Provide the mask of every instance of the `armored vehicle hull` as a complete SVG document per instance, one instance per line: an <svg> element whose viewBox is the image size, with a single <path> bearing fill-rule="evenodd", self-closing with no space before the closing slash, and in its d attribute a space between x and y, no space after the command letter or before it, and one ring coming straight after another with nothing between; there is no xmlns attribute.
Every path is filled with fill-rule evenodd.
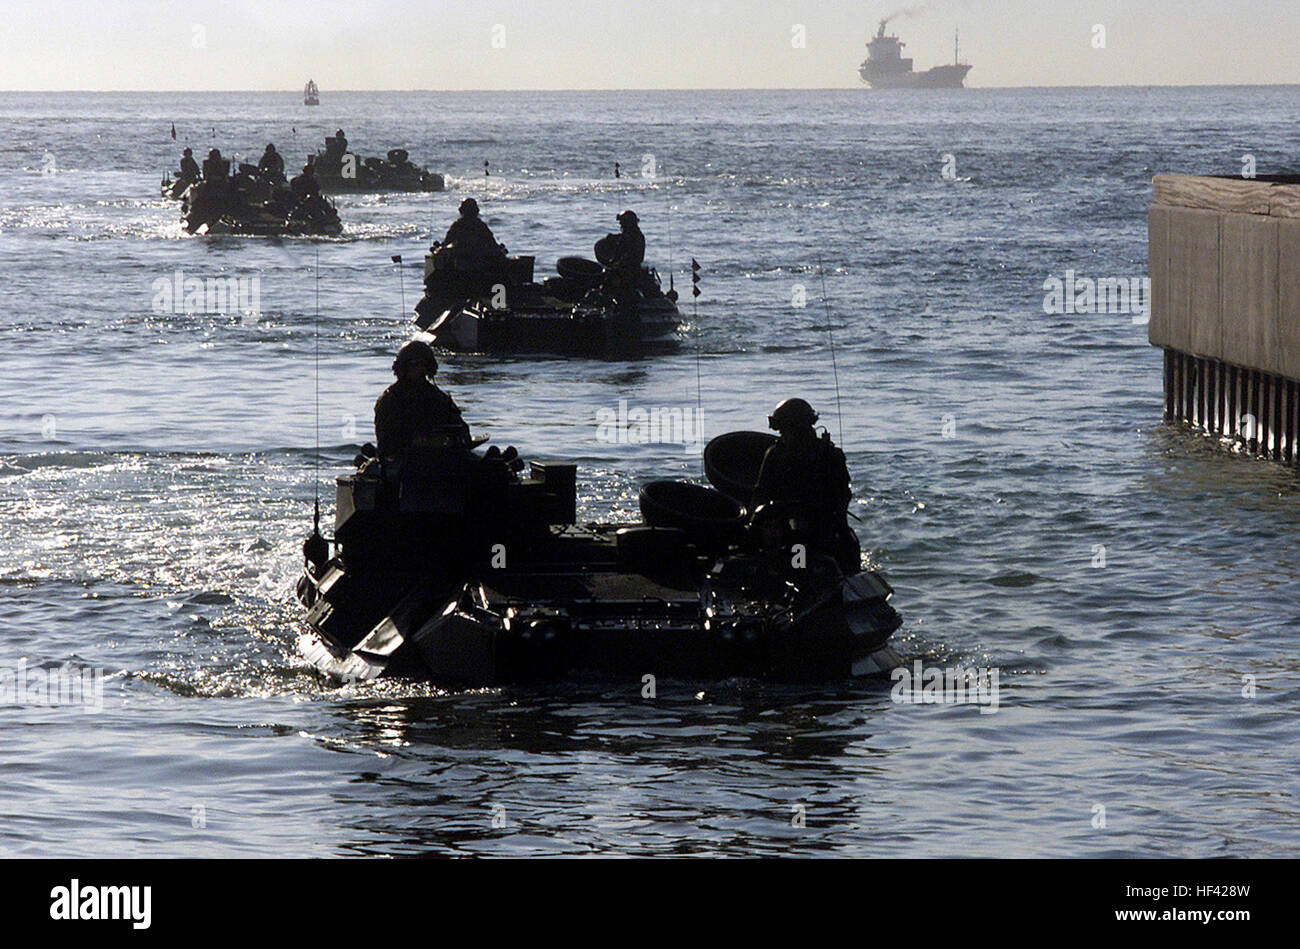
<svg viewBox="0 0 1300 949"><path fill-rule="evenodd" d="M410 677L456 689L575 677L636 678L649 675L696 679L747 677L787 681L820 681L886 674L901 662L888 641L902 620L889 603L893 590L882 576L871 570L846 570L816 548L792 559L788 547L764 549L749 535L740 502L712 488L681 482L653 482L642 491L643 524L576 524L576 470L571 464L534 462L529 477L504 476L498 459L466 453L454 464L438 463L431 482L409 467L398 476L370 460L355 474L339 478L334 543L321 546L297 585L306 616L299 649L319 670L338 680ZM734 438L712 453L711 470L729 469L719 484L742 486L754 478L752 437L727 464Z"/></svg>

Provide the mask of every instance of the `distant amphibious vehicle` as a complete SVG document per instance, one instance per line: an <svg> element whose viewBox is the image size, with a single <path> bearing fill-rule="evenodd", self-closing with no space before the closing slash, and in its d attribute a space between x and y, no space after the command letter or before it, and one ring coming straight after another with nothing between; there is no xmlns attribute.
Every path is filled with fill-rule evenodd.
<svg viewBox="0 0 1300 949"><path fill-rule="evenodd" d="M409 154L405 149L395 148L389 150L385 158L363 157L349 151L347 140L341 129L337 134L326 138L325 148L311 159L322 190L328 193L353 192L432 192L444 190L445 184L443 176L416 165L409 160Z"/></svg>
<svg viewBox="0 0 1300 949"><path fill-rule="evenodd" d="M336 236L342 232L342 224L335 205L318 194L298 195L287 187L258 175L255 166L243 165L238 174L226 179L202 180L189 187L182 196L182 223L190 234L265 236Z"/></svg>
<svg viewBox="0 0 1300 949"><path fill-rule="evenodd" d="M597 261L581 257L561 257L556 264L557 275L536 283L533 276L535 258L528 256L502 257L495 266L464 268L437 244L426 259L424 296L416 306L416 325L432 334L437 345L456 351L494 353L546 353L604 358L627 358L676 348L681 317L675 290L664 291L656 270L642 266L621 301L616 298L613 278L606 267L608 238L597 244Z"/></svg>
<svg viewBox="0 0 1300 949"><path fill-rule="evenodd" d="M304 546L306 566L296 591L307 617L299 649L318 669L342 682L404 676L452 688L470 688L578 676L640 679L647 674L695 679L749 677L788 681L823 681L884 674L901 663L888 641L902 621L888 601L893 591L882 576L803 545L796 516L776 506L757 533L743 515L772 435L739 431L713 439L704 450L705 470L714 488L686 482L652 481L641 490L642 524L577 524L577 471L573 464L535 461L527 477L515 450L477 452L461 430L448 429L438 444L390 471L363 448L356 473L339 477L333 543L315 530Z"/></svg>
<svg viewBox="0 0 1300 949"><path fill-rule="evenodd" d="M868 57L859 68L861 79L874 89L896 89L909 88L950 89L963 88L964 79L973 66L960 63L959 46L954 40L954 64L934 67L923 72L914 72L912 59L902 57L901 52L904 45L896 35L885 35L885 29L890 17L880 21L878 31L868 44Z"/></svg>

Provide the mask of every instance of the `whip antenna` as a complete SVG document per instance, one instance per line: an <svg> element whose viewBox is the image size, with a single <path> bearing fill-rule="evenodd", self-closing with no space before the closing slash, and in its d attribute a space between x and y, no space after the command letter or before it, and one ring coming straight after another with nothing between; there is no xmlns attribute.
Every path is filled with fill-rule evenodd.
<svg viewBox="0 0 1300 949"><path fill-rule="evenodd" d="M319 246L315 250L315 305L313 325L314 349L314 376L315 404L314 408L315 448L313 458L313 481L315 498L314 505L314 516L316 529L319 533L320 506L319 500L320 410L320 377L319 316L320 312L319 297Z"/></svg>
<svg viewBox="0 0 1300 949"><path fill-rule="evenodd" d="M402 314L404 318L407 314L404 295L404 279L401 266L403 259L401 254L391 256L392 261L396 266L399 278L399 290L401 298Z"/></svg>
<svg viewBox="0 0 1300 949"><path fill-rule="evenodd" d="M668 216L668 234L669 238L668 245L670 285L670 291L674 291L674 252L673 243L674 239L673 226L673 214L674 208L672 201L671 188L668 177L665 172L664 178L665 184L665 194Z"/></svg>
<svg viewBox="0 0 1300 949"><path fill-rule="evenodd" d="M701 344L700 327L698 319L698 298L701 293L699 286L700 279L699 274L701 268L697 260L691 257L693 308L693 322L695 326L695 341L697 380L697 428L702 425L702 397L701 374Z"/></svg>
<svg viewBox="0 0 1300 949"><path fill-rule="evenodd" d="M313 531L301 548L309 575L319 578L330 558L330 545L320 533L319 457L320 453L319 345L319 248L317 248L315 274L315 308L313 322L315 385L315 450L313 456L313 486L314 498Z"/></svg>
<svg viewBox="0 0 1300 949"><path fill-rule="evenodd" d="M818 263L822 294L826 320L826 330L828 338L833 372L838 426L839 431L840 447L844 447L843 423L835 346L828 298L826 288L825 273L820 257Z"/></svg>

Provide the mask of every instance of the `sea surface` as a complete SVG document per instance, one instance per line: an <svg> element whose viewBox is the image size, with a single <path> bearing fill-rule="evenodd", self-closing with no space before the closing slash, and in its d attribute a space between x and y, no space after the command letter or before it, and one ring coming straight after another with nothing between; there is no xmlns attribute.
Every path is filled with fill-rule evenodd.
<svg viewBox="0 0 1300 949"><path fill-rule="evenodd" d="M460 855L1289 856L1300 847L1300 487L1294 470L1238 455L1161 422L1161 360L1138 313L1045 313L1049 277L1140 278L1146 274L1146 212L1154 172L1239 173L1248 154L1263 174L1300 167L1296 87L892 92L336 93L307 110L297 94L0 94L0 685L23 669L103 670L101 701L48 705L28 693L0 695L0 854L36 856ZM317 676L296 653L299 550L318 491L332 517L333 481L372 434L372 410L420 290L422 258L470 194L510 252L536 255L540 277L564 254L587 254L625 206L641 215L651 265L683 292L695 257L702 290L675 355L632 362L447 355L440 380L493 443L579 464L582 519L635 519L639 483L661 477L701 478L700 445L625 443L602 436L597 413L620 406L702 411L705 435L764 426L770 408L789 395L808 397L849 456L863 548L892 582L905 624L895 643L910 665L998 669L999 706L895 703L889 681L795 688L745 681L660 681L651 700L638 680L451 693L396 682L342 688ZM344 237L322 241L187 237L157 183L185 145L255 158L271 140L295 168L339 126L363 155L399 146L449 179L445 194L341 197ZM250 311L165 293L180 278L243 280Z"/></svg>

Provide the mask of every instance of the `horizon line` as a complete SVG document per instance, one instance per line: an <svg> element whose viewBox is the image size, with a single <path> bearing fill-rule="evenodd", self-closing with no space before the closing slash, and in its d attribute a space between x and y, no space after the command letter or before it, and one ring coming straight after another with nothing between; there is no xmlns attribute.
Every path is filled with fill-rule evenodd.
<svg viewBox="0 0 1300 949"><path fill-rule="evenodd" d="M866 92L934 92L1060 89L1102 89L1283 88L1300 86L1300 80L1290 82L1154 83L965 86L954 89L899 89L877 90L865 85L771 87L749 86L681 87L521 88L362 88L329 90L330 94L383 93L445 93L449 94L482 93L627 93L654 92L836 92L860 90ZM167 94L227 94L302 95L302 89L174 89L108 88L104 89L0 89L0 94L82 94L95 95L125 93Z"/></svg>

